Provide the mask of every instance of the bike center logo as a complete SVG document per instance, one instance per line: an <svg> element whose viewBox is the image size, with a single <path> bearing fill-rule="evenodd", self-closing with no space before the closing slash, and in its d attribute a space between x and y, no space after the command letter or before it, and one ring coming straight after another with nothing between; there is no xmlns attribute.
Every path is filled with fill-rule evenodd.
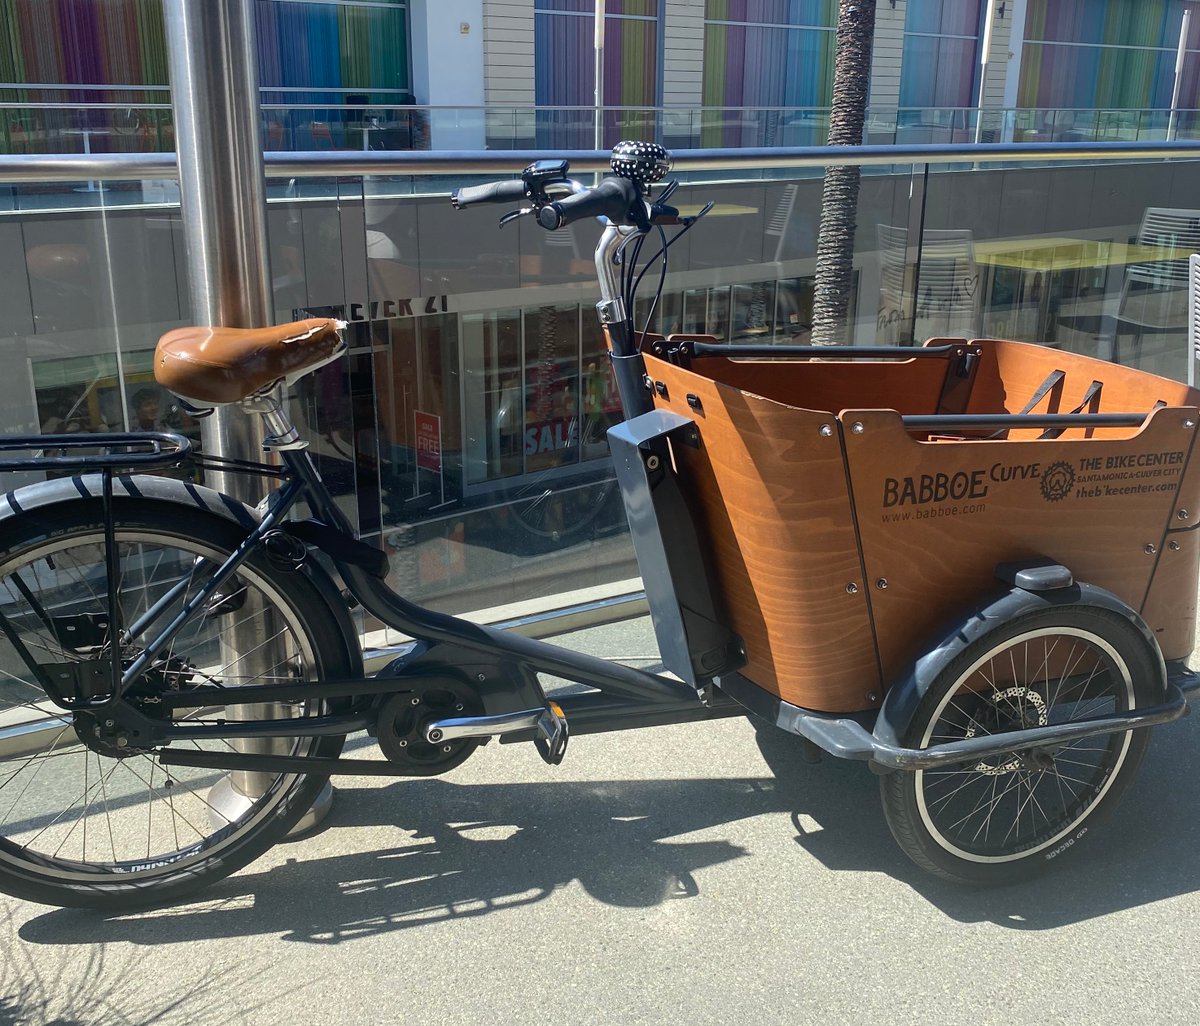
<svg viewBox="0 0 1200 1026"><path fill-rule="evenodd" d="M1069 463L1062 461L1057 461L1048 465L1040 478L1040 488L1043 498L1049 502L1058 502L1066 498L1072 493L1075 482L1075 470Z"/></svg>
<svg viewBox="0 0 1200 1026"><path fill-rule="evenodd" d="M1058 503L1069 498L1088 499L1143 495L1176 490L1187 454L1183 449L1160 452L1111 453L1101 456L1082 456L1074 461L1058 460L1045 464L1038 462L1017 463L997 462L986 467L884 478L882 501L883 509L915 507L914 519L926 519L921 508L938 508L938 516L983 512L986 507L981 502L998 486L1010 486L1028 482L1047 503Z"/></svg>

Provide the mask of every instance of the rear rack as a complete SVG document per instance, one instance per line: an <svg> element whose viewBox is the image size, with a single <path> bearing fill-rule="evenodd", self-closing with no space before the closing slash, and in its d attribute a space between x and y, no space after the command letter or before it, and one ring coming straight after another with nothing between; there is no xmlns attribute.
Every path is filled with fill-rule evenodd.
<svg viewBox="0 0 1200 1026"><path fill-rule="evenodd" d="M12 457L0 456L0 471L80 471L157 470L177 466L192 456L192 441L179 434L170 432L90 433L31 435L0 438L0 454L26 450L32 455Z"/></svg>

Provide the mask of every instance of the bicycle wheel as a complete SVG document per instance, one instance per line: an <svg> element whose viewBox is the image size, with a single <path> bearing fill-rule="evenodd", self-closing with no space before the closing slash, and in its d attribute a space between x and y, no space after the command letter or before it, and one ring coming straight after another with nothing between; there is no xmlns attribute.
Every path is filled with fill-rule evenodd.
<svg viewBox="0 0 1200 1026"><path fill-rule="evenodd" d="M897 772L881 779L884 812L895 839L914 862L932 873L961 883L992 884L1021 879L1077 853L1094 825L1113 808L1135 774L1148 741L1147 730L1100 735L1064 744L1014 751L968 763L915 772ZM1078 721L1154 704L1162 695L1163 677L1157 652L1128 620L1114 613L1085 605L1043 609L1016 619L973 641L938 675L919 704L904 744L917 747L1025 728Z"/></svg>
<svg viewBox="0 0 1200 1026"><path fill-rule="evenodd" d="M119 908L171 900L239 869L284 836L310 806L325 777L293 774L228 775L210 770L161 766L152 750L114 747L97 741L92 720L54 706L8 634L0 632L0 889L19 898L59 905ZM181 631L135 687L136 700L151 714L157 695L202 684L240 685L349 676L354 660L320 593L303 572L278 571L258 551ZM0 555L0 613L31 661L82 675L82 665L107 666L107 579L100 504L90 501L4 521L6 548ZM237 526L214 515L173 504L117 499L114 504L121 622L126 632L154 603L171 596L149 636L171 619L244 536ZM286 755L337 756L344 738L337 736L252 741ZM255 707L231 706L178 711L175 722L210 723L254 718ZM270 706L272 716L312 717L327 711L327 703L308 701ZM249 793L231 809L210 795L215 783ZM228 741L174 742L208 751L232 748ZM140 649L137 641L124 641L121 654L126 663Z"/></svg>

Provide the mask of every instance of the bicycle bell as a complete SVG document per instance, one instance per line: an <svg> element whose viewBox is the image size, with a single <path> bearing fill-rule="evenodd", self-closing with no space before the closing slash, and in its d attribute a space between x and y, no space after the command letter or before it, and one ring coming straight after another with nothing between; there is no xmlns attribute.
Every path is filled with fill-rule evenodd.
<svg viewBox="0 0 1200 1026"><path fill-rule="evenodd" d="M612 150L611 166L615 175L632 181L645 189L664 178L671 168L670 155L665 148L655 143L627 140L618 143Z"/></svg>

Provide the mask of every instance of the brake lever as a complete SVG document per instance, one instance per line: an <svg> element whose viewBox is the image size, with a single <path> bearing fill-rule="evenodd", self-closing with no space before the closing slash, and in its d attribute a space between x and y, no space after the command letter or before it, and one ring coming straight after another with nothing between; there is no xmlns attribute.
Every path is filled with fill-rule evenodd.
<svg viewBox="0 0 1200 1026"><path fill-rule="evenodd" d="M507 224L524 216L536 213L535 208L531 207L521 208L510 211L501 217L499 221L499 227L503 227Z"/></svg>
<svg viewBox="0 0 1200 1026"><path fill-rule="evenodd" d="M715 207L715 201L710 201L695 215L684 217L679 219L679 224L689 227L707 214Z"/></svg>

